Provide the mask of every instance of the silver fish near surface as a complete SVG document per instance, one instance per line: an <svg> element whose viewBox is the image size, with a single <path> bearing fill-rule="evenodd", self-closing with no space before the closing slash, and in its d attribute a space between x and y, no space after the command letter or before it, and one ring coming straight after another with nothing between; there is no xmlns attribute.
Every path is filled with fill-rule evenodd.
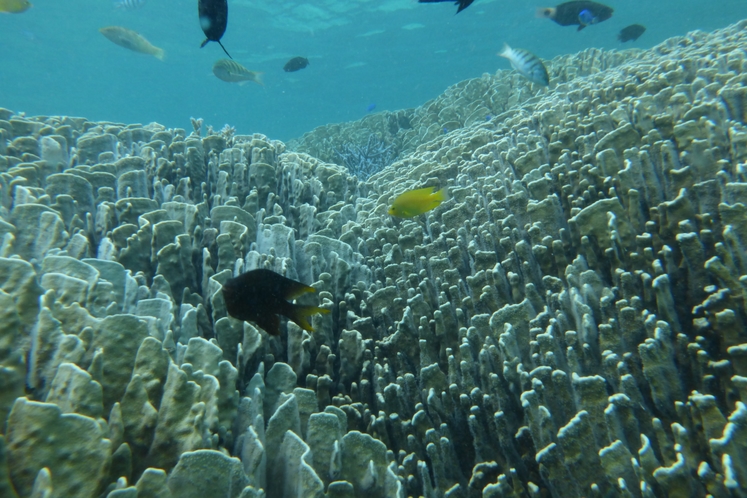
<svg viewBox="0 0 747 498"><path fill-rule="evenodd" d="M513 68L523 76L532 82L542 86L549 86L549 76L546 68L540 59L532 53L523 49L513 49L508 44L504 44L504 48L498 55L507 59Z"/></svg>
<svg viewBox="0 0 747 498"><path fill-rule="evenodd" d="M147 0L113 0L114 6L118 9L129 10L133 10L138 9L144 6Z"/></svg>

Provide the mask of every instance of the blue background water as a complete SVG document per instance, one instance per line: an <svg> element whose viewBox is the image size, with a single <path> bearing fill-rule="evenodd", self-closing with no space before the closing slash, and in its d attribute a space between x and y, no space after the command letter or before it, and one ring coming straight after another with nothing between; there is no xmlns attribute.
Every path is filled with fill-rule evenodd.
<svg viewBox="0 0 747 498"><path fill-rule="evenodd" d="M212 75L212 63L225 56L217 43L198 48L204 37L197 18L197 0L147 0L143 8L127 11L116 9L110 0L32 0L34 7L21 15L0 14L0 106L32 115L74 115L96 120L145 123L156 121L170 127L190 128L189 117L201 117L216 128L231 123L239 133L260 132L284 141L326 123L360 119L373 102L377 111L415 107L443 92L450 84L509 66L507 61L495 55L504 42L529 50L544 58L591 48L651 47L667 38L696 29L710 31L747 17L747 0L721 0L706 3L701 0L617 0L605 2L616 10L612 19L579 32L535 16L536 7L554 5L540 0L479 0L457 16L453 3L419 4L414 0L262 0L229 0L229 21L223 43L234 58L249 69L264 72L265 86L228 84ZM97 29L115 24L133 29L166 52L165 62L126 50L106 40ZM636 21L649 28L637 42L620 45L615 38L620 29ZM290 56L307 56L312 64L300 72L286 73L281 69Z"/></svg>

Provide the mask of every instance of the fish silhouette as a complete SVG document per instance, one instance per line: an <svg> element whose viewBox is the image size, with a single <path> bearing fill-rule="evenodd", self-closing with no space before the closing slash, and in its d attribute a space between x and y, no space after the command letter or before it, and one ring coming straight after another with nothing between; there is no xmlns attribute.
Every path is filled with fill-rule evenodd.
<svg viewBox="0 0 747 498"><path fill-rule="evenodd" d="M515 70L530 81L543 86L549 86L549 76L546 68L540 59L535 55L524 49L511 48L508 44L504 44L504 48L498 55L507 59Z"/></svg>
<svg viewBox="0 0 747 498"><path fill-rule="evenodd" d="M263 85L261 75L263 74L260 72L248 70L247 68L233 60L225 59L219 59L213 66L213 72L217 78L230 83L236 83L242 85L250 81Z"/></svg>
<svg viewBox="0 0 747 498"><path fill-rule="evenodd" d="M453 3L458 6L457 14L459 13L473 3L474 0L457 0ZM436 3L450 1L454 0L417 0L421 3Z"/></svg>
<svg viewBox="0 0 747 498"><path fill-rule="evenodd" d="M298 56L300 57L295 57L291 59L285 64L283 68L285 72L294 72L302 69L308 66L309 62L307 58L302 57Z"/></svg>
<svg viewBox="0 0 747 498"><path fill-rule="evenodd" d="M578 25L578 32L591 24L596 24L604 21L610 18L614 10L610 7L600 3L588 0L572 0L558 5L555 7L546 7L538 8L536 12L537 17L550 19L562 26Z"/></svg>
<svg viewBox="0 0 747 498"><path fill-rule="evenodd" d="M288 301L309 292L317 292L314 288L288 278L266 269L256 269L244 273L234 278L227 280L222 289L227 311L230 316L242 320L254 322L271 335L280 335L280 324L279 315L287 317L303 329L309 331L313 330L309 321L310 316L319 313L330 313L329 309L312 306L301 306Z"/></svg>
<svg viewBox="0 0 747 498"><path fill-rule="evenodd" d="M198 9L200 24L206 38L200 46L201 48L211 41L217 42L221 47L229 58L232 58L220 41L226 30L228 11L227 0L198 0Z"/></svg>
<svg viewBox="0 0 747 498"><path fill-rule="evenodd" d="M646 31L646 27L642 25L638 24L633 24L626 27L621 30L617 37L620 42L624 43L628 41L635 41Z"/></svg>

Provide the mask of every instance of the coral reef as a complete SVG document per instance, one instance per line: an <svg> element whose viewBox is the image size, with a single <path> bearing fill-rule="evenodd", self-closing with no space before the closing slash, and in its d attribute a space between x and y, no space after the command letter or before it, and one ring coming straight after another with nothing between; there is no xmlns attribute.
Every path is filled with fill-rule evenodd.
<svg viewBox="0 0 747 498"><path fill-rule="evenodd" d="M290 140L287 145L290 150L303 152L328 162L345 165L344 160L336 151L343 149L350 144L365 144L371 135L376 137L392 151L392 157L402 157L415 151L417 147L443 134L488 121L497 124L514 114L518 107L533 108L538 96L546 92L543 88L531 85L514 71L499 70L494 74L485 74L480 78L466 80L452 86L441 95L417 108L371 114L356 122L330 124L316 128L297 139ZM607 51L592 48L578 54L557 57L545 62L553 84L568 82L578 77L591 75L614 67L647 54L639 50Z"/></svg>
<svg viewBox="0 0 747 498"><path fill-rule="evenodd" d="M746 21L713 33L692 32L644 52L585 52L550 63L554 89L538 93L517 76L505 72L461 83L419 109L369 116L360 123L322 127L294 143L295 152L261 135L241 135L228 128L217 134L193 119L193 131L50 116L26 117L0 108L0 421L0 495L12 497L287 497L407 497L745 496L747 485L747 222L747 30ZM301 300L333 310L313 318L313 334L289 322L279 338L227 316L220 287L231 276L261 266L314 286L318 293ZM329 160L335 148L388 123L390 135L379 135L401 159L362 183ZM406 188L447 187L450 199L422 217L398 221L387 216L388 202Z"/></svg>
<svg viewBox="0 0 747 498"><path fill-rule="evenodd" d="M379 172L392 163L394 159L391 150L393 145L387 145L375 135L370 135L367 142L363 145L353 144L346 144L340 149L335 149L336 154L351 175L355 176L360 180L366 181L371 175Z"/></svg>

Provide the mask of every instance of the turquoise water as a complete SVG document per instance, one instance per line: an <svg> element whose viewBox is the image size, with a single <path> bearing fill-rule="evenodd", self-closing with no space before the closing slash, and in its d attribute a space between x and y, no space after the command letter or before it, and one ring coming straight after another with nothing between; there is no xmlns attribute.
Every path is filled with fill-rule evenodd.
<svg viewBox="0 0 747 498"><path fill-rule="evenodd" d="M285 1L229 0L229 21L223 43L236 60L252 70L264 72L265 86L229 84L214 78L211 65L224 55L217 43L198 48L204 37L198 22L196 0L147 0L142 8L125 12L107 0L33 0L33 8L19 15L0 15L0 106L31 115L77 115L93 120L146 123L156 121L170 127L190 127L189 117L201 117L216 129L231 123L239 133L260 132L285 141L322 124L360 119L375 102L377 111L415 107L443 92L447 87L462 80L509 67L508 62L495 55L504 42L533 51L543 59L588 48L650 47L670 37L696 29L710 31L747 17L747 1L723 0L707 5L697 0L644 2L637 0L608 1L616 12L610 20L580 32L534 16L536 7L553 5L537 0L478 0L458 16L452 3L418 4L415 0L353 1L312 0L307 2ZM166 51L165 62L115 46L97 31L112 24L135 30ZM615 38L620 29L632 23L643 23L648 29L638 41L621 45ZM297 54L308 57L312 65L296 73L283 73L283 63Z"/></svg>

